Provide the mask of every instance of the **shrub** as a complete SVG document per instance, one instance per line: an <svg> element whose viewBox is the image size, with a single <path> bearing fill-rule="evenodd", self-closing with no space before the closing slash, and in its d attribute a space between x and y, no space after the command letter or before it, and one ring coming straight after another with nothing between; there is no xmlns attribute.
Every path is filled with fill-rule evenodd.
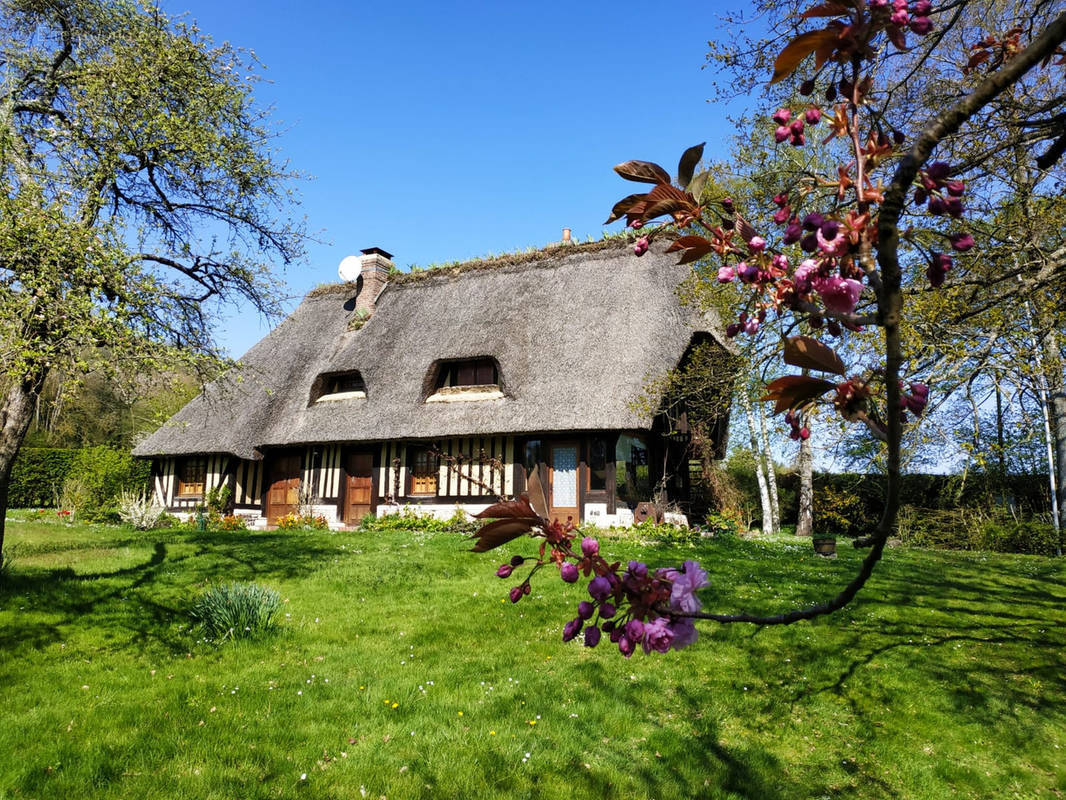
<svg viewBox="0 0 1066 800"><path fill-rule="evenodd" d="M90 522L118 522L121 511L115 506L122 491L146 492L150 473L150 466L147 462L135 459L127 452L115 450L104 446L98 446L77 451L72 460L58 499L59 506Z"/></svg>
<svg viewBox="0 0 1066 800"><path fill-rule="evenodd" d="M166 512L166 509L155 501L154 496L150 497L143 492L137 493L127 490L122 490L119 497L118 506L118 512L122 521L127 523L139 530L148 530L156 527Z"/></svg>
<svg viewBox="0 0 1066 800"><path fill-rule="evenodd" d="M49 448L22 448L13 466L9 482L9 506L13 508L39 507L53 504L68 474L75 455L78 451L71 449Z"/></svg>
<svg viewBox="0 0 1066 800"><path fill-rule="evenodd" d="M220 642L229 639L249 638L272 628L281 605L281 599L278 591L253 583L234 583L214 587L204 592L193 607L191 615L207 639Z"/></svg>
<svg viewBox="0 0 1066 800"><path fill-rule="evenodd" d="M706 518L703 530L713 536L735 536L740 531L740 525L735 516L731 513L715 513L711 512Z"/></svg>
<svg viewBox="0 0 1066 800"><path fill-rule="evenodd" d="M449 532L473 532L481 524L476 520L469 519L463 510L458 508L451 518L444 520L428 515L419 514L414 508L406 507L397 514L388 514L380 516L365 515L360 522L359 529L370 531L398 531Z"/></svg>
<svg viewBox="0 0 1066 800"><path fill-rule="evenodd" d="M243 516L228 515L221 518L218 523L218 528L223 531L241 531L246 530L246 522Z"/></svg>
<svg viewBox="0 0 1066 800"><path fill-rule="evenodd" d="M996 552L1054 555L1056 546L1056 534L1053 526L1046 521L1016 519L1004 511L985 512L980 509L970 510L923 508L905 505L900 511L897 534L905 544L924 547L965 550L986 550Z"/></svg>
<svg viewBox="0 0 1066 800"><path fill-rule="evenodd" d="M864 522L864 503L858 495L832 486L816 487L813 505L813 524L815 534L828 534L851 535L860 530Z"/></svg>
<svg viewBox="0 0 1066 800"><path fill-rule="evenodd" d="M329 528L328 521L325 517L320 515L316 516L309 514L300 515L295 513L291 513L278 518L277 527L282 530L325 530Z"/></svg>

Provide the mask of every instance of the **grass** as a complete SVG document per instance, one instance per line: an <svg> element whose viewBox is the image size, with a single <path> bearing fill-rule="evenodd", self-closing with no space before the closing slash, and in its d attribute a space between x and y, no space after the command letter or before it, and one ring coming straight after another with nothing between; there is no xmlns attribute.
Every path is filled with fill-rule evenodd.
<svg viewBox="0 0 1066 800"><path fill-rule="evenodd" d="M457 535L444 533L222 533L152 532L36 521L16 515L7 530L19 553L0 597L0 798L496 797L713 798L1033 798L1066 796L1066 568L1048 558L893 549L857 603L831 618L782 628L704 626L699 643L685 652L626 660L604 644L595 650L560 642L561 630L580 594L557 579L540 580L518 605L502 602L511 583L493 577L495 566L519 547L489 557L471 555ZM853 574L860 555L844 550L836 561L819 559L804 544L718 539L686 546L620 541L603 541L606 554L667 564L696 557L712 574L704 602L715 609L768 610L821 598ZM250 580L278 590L284 600L277 634L217 646L198 639L188 611L205 587Z"/></svg>

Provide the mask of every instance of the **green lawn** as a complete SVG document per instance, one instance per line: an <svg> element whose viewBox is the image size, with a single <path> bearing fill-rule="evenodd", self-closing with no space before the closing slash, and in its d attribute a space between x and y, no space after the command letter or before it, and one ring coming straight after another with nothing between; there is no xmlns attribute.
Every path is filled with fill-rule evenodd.
<svg viewBox="0 0 1066 800"><path fill-rule="evenodd" d="M1066 564L1046 558L892 549L857 603L832 618L780 628L703 626L700 641L687 651L625 660L605 641L596 651L561 642L561 629L582 593L547 574L517 606L502 601L512 583L493 577L495 566L519 547L477 557L455 533L220 533L155 532L8 520L8 539L19 546L12 578L0 594L0 798L11 798L530 798L1033 798L1066 796ZM819 559L802 544L716 539L689 547L603 540L605 555L669 564L696 557L712 575L704 604L720 610L770 610L823 597L853 574L860 555L846 550L835 560ZM280 590L285 602L279 633L257 641L216 646L196 640L187 611L203 586L251 579Z"/></svg>

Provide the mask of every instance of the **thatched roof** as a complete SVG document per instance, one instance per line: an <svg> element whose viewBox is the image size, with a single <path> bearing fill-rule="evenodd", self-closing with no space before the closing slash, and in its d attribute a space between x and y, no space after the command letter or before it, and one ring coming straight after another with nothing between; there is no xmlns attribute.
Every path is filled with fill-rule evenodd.
<svg viewBox="0 0 1066 800"><path fill-rule="evenodd" d="M257 448L313 443L374 441L535 432L651 429L652 415L635 407L648 381L676 366L696 332L709 333L722 341L719 321L679 302L675 289L690 271L657 248L638 260L629 247L569 246L549 249L530 257L467 270L460 267L400 278L386 287L371 318L359 330L349 330L356 284L340 284L311 292L294 313L245 355L239 368L215 383L133 450L141 456L225 452L252 459ZM498 360L503 398L446 403L425 403L428 376L439 361L490 356ZM320 374L359 370L366 384L366 397L312 405L311 388Z"/></svg>

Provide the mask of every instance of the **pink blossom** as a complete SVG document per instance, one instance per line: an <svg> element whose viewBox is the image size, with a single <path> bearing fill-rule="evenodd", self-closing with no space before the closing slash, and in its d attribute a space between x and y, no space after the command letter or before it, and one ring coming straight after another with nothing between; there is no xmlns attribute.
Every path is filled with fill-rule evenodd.
<svg viewBox="0 0 1066 800"><path fill-rule="evenodd" d="M720 283L729 283L733 281L736 275L735 270L733 266L723 266L718 270L717 277L717 281Z"/></svg>
<svg viewBox="0 0 1066 800"><path fill-rule="evenodd" d="M818 263L812 259L805 259L797 268L793 276L793 281L798 292L804 293L810 290L812 277L816 275L818 270Z"/></svg>
<svg viewBox="0 0 1066 800"><path fill-rule="evenodd" d="M808 125L817 125L820 121L822 114L821 110L816 107L810 107L805 113L804 119Z"/></svg>
<svg viewBox="0 0 1066 800"><path fill-rule="evenodd" d="M958 251L963 252L967 251L975 246L974 240L971 234L967 233L958 233L950 236L952 248Z"/></svg>
<svg viewBox="0 0 1066 800"><path fill-rule="evenodd" d="M788 268L789 264L787 257L782 254L775 254L772 258L772 263L774 267L785 272Z"/></svg>
<svg viewBox="0 0 1066 800"><path fill-rule="evenodd" d="M761 252L765 249L766 243L765 238L758 236L754 236L748 242L748 246L751 251L756 253Z"/></svg>
<svg viewBox="0 0 1066 800"><path fill-rule="evenodd" d="M582 554L586 557L591 557L597 555L599 551L598 541L592 537L584 537L581 543Z"/></svg>
<svg viewBox="0 0 1066 800"><path fill-rule="evenodd" d="M653 650L664 653L669 651L674 635L667 618L663 617L657 617L644 625L644 631L643 648L646 654Z"/></svg>
<svg viewBox="0 0 1066 800"><path fill-rule="evenodd" d="M751 317L743 325L743 330L750 335L754 335L759 330L760 323L757 317Z"/></svg>
<svg viewBox="0 0 1066 800"><path fill-rule="evenodd" d="M786 108L781 108L776 111L772 117L773 120L782 126L787 125L791 117L791 111Z"/></svg>
<svg viewBox="0 0 1066 800"><path fill-rule="evenodd" d="M855 308L863 289L863 284L859 281L852 279L845 279L838 275L833 275L828 277L819 276L812 278L811 284L821 297L826 309L840 313L851 313Z"/></svg>
<svg viewBox="0 0 1066 800"><path fill-rule="evenodd" d="M694 643L698 637L698 632L692 620L687 618L682 618L672 622L670 627L673 633L673 638L671 642L671 648L675 650L680 650Z"/></svg>
<svg viewBox="0 0 1066 800"><path fill-rule="evenodd" d="M694 613L700 609L701 603L694 593L699 589L710 584L707 575L697 561L686 561L683 565L683 571L669 570L668 577L673 583L671 590L670 605L672 610L687 613Z"/></svg>
<svg viewBox="0 0 1066 800"><path fill-rule="evenodd" d="M791 132L788 126L781 125L775 129L775 141L779 143L783 142L791 136Z"/></svg>

